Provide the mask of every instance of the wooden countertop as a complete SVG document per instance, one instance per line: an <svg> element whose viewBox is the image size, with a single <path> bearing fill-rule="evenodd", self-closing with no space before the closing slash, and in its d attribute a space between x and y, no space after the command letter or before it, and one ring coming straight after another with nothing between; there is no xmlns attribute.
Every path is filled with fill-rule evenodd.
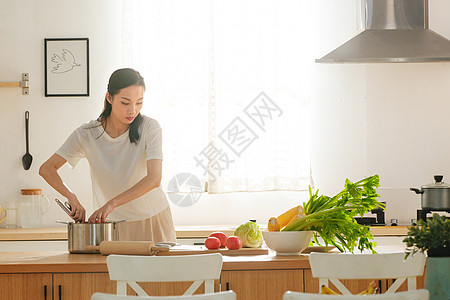
<svg viewBox="0 0 450 300"><path fill-rule="evenodd" d="M34 228L22 228L12 229L0 228L0 241L24 241L47 240L67 240L67 226L60 226L58 227ZM176 230L177 238L205 238L209 236L209 234L215 231L221 231L228 235L233 235L235 227L224 225L206 225L204 226L176 226ZM408 231L407 226L371 226L371 233L375 236L402 236L406 235Z"/></svg>
<svg viewBox="0 0 450 300"><path fill-rule="evenodd" d="M0 228L0 241L24 241L47 240L68 240L67 231L67 226L62 227L56 227L34 228L18 228L12 229Z"/></svg>
<svg viewBox="0 0 450 300"><path fill-rule="evenodd" d="M36 273L47 272L107 272L106 260L106 256L98 254L71 254L67 252L57 251L48 251L44 252L0 252L0 273ZM270 255L224 256L224 261L223 270L248 269L282 269L305 268L309 267L308 255L286 256L277 256L272 254Z"/></svg>
<svg viewBox="0 0 450 300"><path fill-rule="evenodd" d="M0 252L0 273L33 273L56 272L107 272L106 260L106 256L98 254L71 254L66 251L44 251L42 252ZM278 256L270 250L268 255L225 256L223 256L223 270L244 270L267 269L293 269L310 268L308 254L304 254L288 256ZM405 252L404 246L378 246L376 249L378 253Z"/></svg>

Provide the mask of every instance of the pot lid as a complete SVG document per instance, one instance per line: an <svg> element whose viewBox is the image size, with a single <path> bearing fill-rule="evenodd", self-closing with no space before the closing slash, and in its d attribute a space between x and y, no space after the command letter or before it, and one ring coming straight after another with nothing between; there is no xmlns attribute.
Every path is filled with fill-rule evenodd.
<svg viewBox="0 0 450 300"><path fill-rule="evenodd" d="M434 176L435 182L422 186L423 190L425 188L450 188L450 185L442 181L443 179L443 175L436 175Z"/></svg>

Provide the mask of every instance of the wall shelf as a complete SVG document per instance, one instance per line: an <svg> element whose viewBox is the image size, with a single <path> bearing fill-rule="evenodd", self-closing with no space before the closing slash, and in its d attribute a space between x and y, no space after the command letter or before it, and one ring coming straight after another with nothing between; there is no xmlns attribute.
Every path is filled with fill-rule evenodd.
<svg viewBox="0 0 450 300"><path fill-rule="evenodd" d="M22 88L22 94L25 95L29 95L29 74L27 73L22 73L22 80L18 82L0 82L0 87L18 87Z"/></svg>

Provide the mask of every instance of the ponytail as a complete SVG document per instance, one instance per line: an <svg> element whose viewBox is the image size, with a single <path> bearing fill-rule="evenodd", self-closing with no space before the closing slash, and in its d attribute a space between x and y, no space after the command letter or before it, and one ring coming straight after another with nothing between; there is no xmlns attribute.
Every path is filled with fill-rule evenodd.
<svg viewBox="0 0 450 300"><path fill-rule="evenodd" d="M125 68L116 70L110 77L107 90L111 97L119 93L121 89L134 85L143 86L145 90L145 85L144 78L136 71L130 68ZM139 113L130 125L129 130L129 138L131 143L137 144L140 137L139 132L139 128L142 123L143 119L142 115ZM111 113L112 106L107 99L106 95L104 101L104 106L103 110L97 120L101 123L105 125L102 127L106 129L108 115L109 117Z"/></svg>

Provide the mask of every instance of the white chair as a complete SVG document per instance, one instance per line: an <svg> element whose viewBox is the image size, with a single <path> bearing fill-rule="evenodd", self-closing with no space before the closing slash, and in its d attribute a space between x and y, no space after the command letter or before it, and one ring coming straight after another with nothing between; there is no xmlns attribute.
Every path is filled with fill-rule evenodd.
<svg viewBox="0 0 450 300"><path fill-rule="evenodd" d="M116 295L101 293L96 293L92 295L91 300L151 300L236 300L236 294L232 291L224 291L226 292L221 292L209 294L188 295L182 296L128 296Z"/></svg>
<svg viewBox="0 0 450 300"><path fill-rule="evenodd" d="M409 292L416 289L416 277L423 274L425 262L426 258L424 254L419 252L412 256L410 255L405 261L403 253L373 254L356 254L324 253L311 253L309 259L313 277L319 278L319 286L325 285L328 286L328 281L332 282L343 295L352 295L342 283L339 279L388 279L392 278L396 279L386 292L387 294L394 293L407 278Z"/></svg>
<svg viewBox="0 0 450 300"><path fill-rule="evenodd" d="M283 296L283 300L347 300L429 300L429 294L428 290L421 289L417 290L387 294L361 295L332 295L314 294L294 292L288 291Z"/></svg>
<svg viewBox="0 0 450 300"><path fill-rule="evenodd" d="M107 264L110 280L117 280L117 295L126 295L127 284L140 296L149 296L136 282L179 282L194 281L191 286L187 289L183 295L192 295L200 286L204 281L205 285L205 293L214 293L214 280L219 280L222 267L222 255L217 253L212 254L172 256L142 256L120 255L109 255L107 258Z"/></svg>

